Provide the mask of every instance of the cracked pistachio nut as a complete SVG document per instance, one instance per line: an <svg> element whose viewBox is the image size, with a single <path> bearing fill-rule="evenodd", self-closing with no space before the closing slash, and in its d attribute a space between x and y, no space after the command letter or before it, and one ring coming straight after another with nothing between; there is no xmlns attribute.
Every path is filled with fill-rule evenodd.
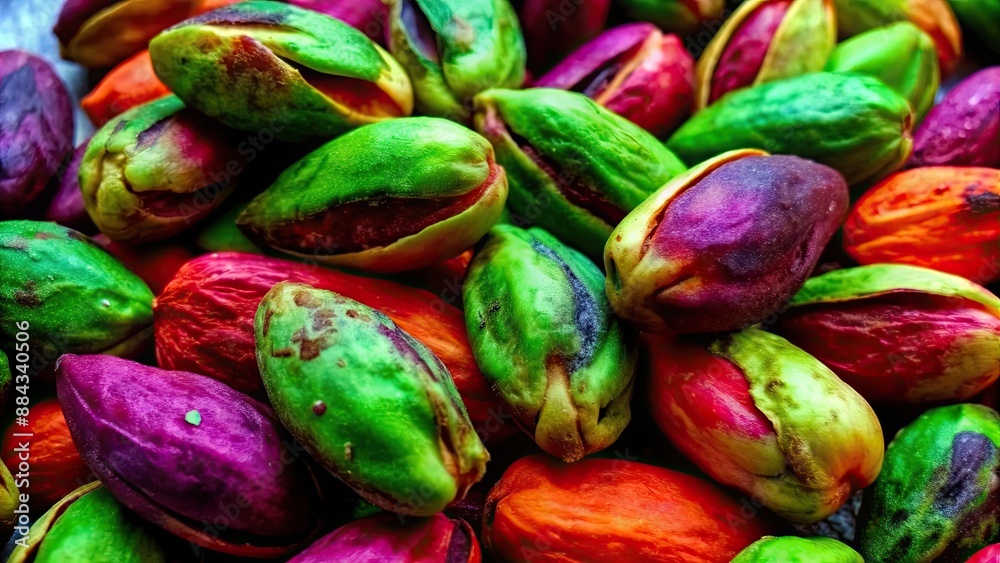
<svg viewBox="0 0 1000 563"><path fill-rule="evenodd" d="M115 561L125 563L164 563L168 560L166 550L141 520L124 506L99 482L92 482L72 491L32 524L23 544L17 544L7 563L58 563L90 561Z"/></svg>
<svg viewBox="0 0 1000 563"><path fill-rule="evenodd" d="M141 517L193 545L238 556L275 557L298 552L316 537L322 524L319 514L320 495L302 450L296 449L269 407L210 378L193 373L165 370L106 355L64 355L57 361L56 388L72 438L87 465L116 499ZM221 528L219 516L225 516L227 525Z"/></svg>
<svg viewBox="0 0 1000 563"><path fill-rule="evenodd" d="M142 351L152 338L152 293L143 281L93 241L76 231L48 222L26 221L0 221L0 318L12 320L0 325L0 331L5 349L12 352L16 336L23 329L16 327L15 319L32 338L31 350L46 358L56 359L61 353L96 353L130 356Z"/></svg>
<svg viewBox="0 0 1000 563"><path fill-rule="evenodd" d="M333 17L280 2L258 0L242 2L184 21L160 34L148 44L157 77L188 105L233 128L253 132L268 131L278 140L295 142L313 139L327 139L362 125L411 114L413 102L410 81L397 61L360 31Z"/></svg>
<svg viewBox="0 0 1000 563"><path fill-rule="evenodd" d="M390 49L408 73L412 82L416 107L422 114L466 122L470 118L472 97L490 88L519 88L524 81L526 58L524 41L515 11L508 0L387 0L391 5L390 34Z"/></svg>
<svg viewBox="0 0 1000 563"><path fill-rule="evenodd" d="M459 124L439 118L419 117L389 120L363 127L329 142L309 154L283 172L271 187L255 198L236 220L239 227L252 241L292 255L329 264L379 272L397 272L419 269L459 255L481 238L500 216L507 196L507 179L503 168L495 162L493 149L486 139Z"/></svg>
<svg viewBox="0 0 1000 563"><path fill-rule="evenodd" d="M836 26L833 0L749 0L742 3L725 22L698 60L695 103L697 112L731 91L768 82L821 70L836 42Z"/></svg>
<svg viewBox="0 0 1000 563"><path fill-rule="evenodd" d="M96 226L113 241L139 243L163 239L181 232L209 214L226 200L239 181L222 172L238 158L236 139L231 132L189 108L176 96L167 96L132 109L114 118L97 131L90 141L79 167L79 180L85 208Z"/></svg>
<svg viewBox="0 0 1000 563"><path fill-rule="evenodd" d="M880 403L917 403L966 400L987 388L1000 377L1000 299L981 286L960 277L925 268L898 264L877 264L833 271L810 279L791 300L773 330L821 361L869 401Z"/></svg>
<svg viewBox="0 0 1000 563"><path fill-rule="evenodd" d="M732 151L709 161L670 181L633 211L616 227L605 249L606 292L617 315L647 331L683 333L714 332L737 329L759 322L775 312L799 289L817 263L821 253L846 216L849 190L842 177L831 168L794 156L770 156L759 150Z"/></svg>
<svg viewBox="0 0 1000 563"><path fill-rule="evenodd" d="M609 29L575 51L534 83L534 87L556 88L582 93L606 108L626 118L659 138L668 135L690 114L693 100L694 60L684 47L679 37L662 33L656 26L642 21Z"/></svg>
<svg viewBox="0 0 1000 563"><path fill-rule="evenodd" d="M725 336L706 347L652 334L647 341L651 368L650 397L652 412L658 425L677 448L716 481L743 491L782 517L797 523L814 523L836 512L855 491L867 487L878 477L883 461L883 436L879 420L867 402L822 363L781 337L754 328Z"/></svg>
<svg viewBox="0 0 1000 563"><path fill-rule="evenodd" d="M877 78L862 75L816 72L770 82L732 92L693 116L669 138L665 144L687 163L693 165L728 151L753 148L777 154L790 154L811 159L836 169L852 185L878 180L901 167L910 155L912 148L912 128L914 116L909 103Z"/></svg>
<svg viewBox="0 0 1000 563"><path fill-rule="evenodd" d="M256 354L265 388L281 422L317 461L365 499L380 508L405 515L430 516L464 497L469 488L483 477L489 456L472 424L448 370L432 352L379 311L335 293L292 282L280 282L262 298L255 317Z"/></svg>
<svg viewBox="0 0 1000 563"><path fill-rule="evenodd" d="M832 72L853 72L876 77L892 88L909 102L915 112L916 121L920 122L932 106L939 86L940 72L933 40L917 26L907 21L871 30L853 37L836 46L826 64L825 70Z"/></svg>
<svg viewBox="0 0 1000 563"><path fill-rule="evenodd" d="M520 224L524 221L545 229L566 243L595 258L599 256L612 230L627 214L667 181L684 170L684 165L654 137L637 125L601 106L582 94L549 88L534 88L526 90L490 90L476 97L475 127L494 145L498 161L506 170L510 184L509 208Z"/></svg>
<svg viewBox="0 0 1000 563"><path fill-rule="evenodd" d="M615 318L605 296L602 272L592 261L539 228L523 229L507 225L496 226L472 262L463 289L466 324L475 357L494 390L511 411L518 425L529 434L544 451L570 462L610 446L630 421L630 404L635 366L635 351L630 342L631 332Z"/></svg>

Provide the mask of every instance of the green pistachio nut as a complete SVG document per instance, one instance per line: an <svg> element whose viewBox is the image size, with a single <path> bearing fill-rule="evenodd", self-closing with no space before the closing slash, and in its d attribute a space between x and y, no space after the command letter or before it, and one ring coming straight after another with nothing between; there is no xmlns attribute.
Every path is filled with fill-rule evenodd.
<svg viewBox="0 0 1000 563"><path fill-rule="evenodd" d="M763 84L729 93L687 121L666 143L686 163L693 165L728 151L749 148L765 150L773 154L790 154L813 160L838 170L851 185L876 180L901 167L911 153L913 113L908 102L876 78L862 75L818 72Z"/></svg>
<svg viewBox="0 0 1000 563"><path fill-rule="evenodd" d="M502 401L509 407L517 422L544 451L570 462L611 445L628 424L636 354L628 330L614 317L604 291L603 272L586 256L566 246L542 229L499 225L492 230L489 239L470 265L463 292L466 324L476 361Z"/></svg>
<svg viewBox="0 0 1000 563"><path fill-rule="evenodd" d="M918 123L932 106L939 85L940 75L936 49L933 40L915 25L909 22L899 22L857 35L838 45L834 50L826 64L826 70L832 72L853 72L876 77L892 88L909 102L914 110Z"/></svg>
<svg viewBox="0 0 1000 563"><path fill-rule="evenodd" d="M176 96L168 96L129 110L108 122L90 140L79 169L80 186L86 210L97 227L112 240L137 243L163 239L179 233L207 215L228 198L238 182L225 172L230 162L237 162L237 143L233 133L186 106Z"/></svg>
<svg viewBox="0 0 1000 563"><path fill-rule="evenodd" d="M130 357L152 340L152 293L143 281L90 239L76 231L48 222L24 221L0 222L0 314L0 341L11 354L16 343L28 336L32 356L47 359L52 363L63 353L102 353Z"/></svg>
<svg viewBox="0 0 1000 563"><path fill-rule="evenodd" d="M582 94L554 89L535 88L527 90L490 90L476 97L475 127L495 146L498 160L508 174L510 183L509 205L519 225L533 224L547 230L565 242L595 258L602 256L605 244L613 229L628 213L669 180L685 170L684 165L652 135L626 119L602 107Z"/></svg>
<svg viewBox="0 0 1000 563"><path fill-rule="evenodd" d="M448 370L428 348L403 331L381 312L337 294L290 282L280 282L262 299L255 318L256 355L267 394L283 424L315 459L369 502L400 514L426 516L442 511L448 504L463 498L467 490L483 476L489 456L469 419Z"/></svg>
<svg viewBox="0 0 1000 563"><path fill-rule="evenodd" d="M20 503L19 492L14 478L4 463L0 462L0 542L6 543L14 531L18 514L16 512ZM4 356L1 352L0 356Z"/></svg>
<svg viewBox="0 0 1000 563"><path fill-rule="evenodd" d="M297 256L330 264L380 272L399 272L425 267L461 254L479 240L500 217L507 195L507 180L503 169L495 161L493 149L486 139L459 124L440 118L419 117L396 119L366 126L325 144L287 169L272 185L249 204L236 223L254 242Z"/></svg>
<svg viewBox="0 0 1000 563"><path fill-rule="evenodd" d="M7 404L7 398L10 390L12 379L12 374L6 354L2 351L0 351L0 415L3 414Z"/></svg>
<svg viewBox="0 0 1000 563"><path fill-rule="evenodd" d="M397 61L360 31L332 17L277 1L244 1L192 18L164 31L150 42L150 52L157 77L190 106L229 126L286 141L299 141L311 138L329 138L364 124L411 114L413 103L411 82Z"/></svg>
<svg viewBox="0 0 1000 563"><path fill-rule="evenodd" d="M72 492L51 508L32 525L25 542L14 549L7 563L78 563L111 561L125 563L159 563L167 561L166 552L142 521L120 503L98 482L92 482Z"/></svg>
<svg viewBox="0 0 1000 563"><path fill-rule="evenodd" d="M471 100L478 93L490 88L519 88L524 81L526 58L524 41L515 11L507 0L390 0L392 5L390 24L390 49L407 71L412 82L418 110L424 114L466 122L471 114Z"/></svg>
<svg viewBox="0 0 1000 563"><path fill-rule="evenodd" d="M807 538L791 536L780 537L766 536L741 551L730 563L864 563L864 559L855 551L846 545L836 540L824 537L811 537Z"/></svg>
<svg viewBox="0 0 1000 563"><path fill-rule="evenodd" d="M240 252L254 254L264 254L263 250L247 238L236 225L236 220L250 202L244 202L206 222L204 226L199 232L195 240L196 245L207 252Z"/></svg>
<svg viewBox="0 0 1000 563"><path fill-rule="evenodd" d="M980 549L1000 540L1000 416L995 410L979 404L958 404L929 410L899 432L887 449L883 471L873 488L865 492L858 522L858 545L860 553L869 561L891 561L901 563L929 563L933 561L964 561Z"/></svg>

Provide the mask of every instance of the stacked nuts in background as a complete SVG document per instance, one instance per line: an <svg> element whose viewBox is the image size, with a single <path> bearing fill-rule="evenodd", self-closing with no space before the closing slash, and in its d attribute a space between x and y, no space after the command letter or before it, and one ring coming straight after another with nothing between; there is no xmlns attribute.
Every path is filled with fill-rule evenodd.
<svg viewBox="0 0 1000 563"><path fill-rule="evenodd" d="M65 59L89 68L92 90L78 102L97 130L74 148L74 101L49 61L22 50L0 51L0 456L0 533L10 562L382 562L658 561L676 563L996 563L1000 554L1000 1L974 0L66 0L53 30Z"/></svg>

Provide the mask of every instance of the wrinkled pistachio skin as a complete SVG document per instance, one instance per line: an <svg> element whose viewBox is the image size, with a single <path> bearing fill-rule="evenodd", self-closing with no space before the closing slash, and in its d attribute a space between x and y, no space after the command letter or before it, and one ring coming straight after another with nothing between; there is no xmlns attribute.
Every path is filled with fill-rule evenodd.
<svg viewBox="0 0 1000 563"><path fill-rule="evenodd" d="M15 215L39 196L53 175L57 174L65 158L72 150L74 118L72 104L65 86L51 66L44 60L28 53L16 50L0 51L0 219Z"/></svg>
<svg viewBox="0 0 1000 563"><path fill-rule="evenodd" d="M784 537L765 537L751 545L734 558L731 563L865 563L863 558L855 551L846 545L836 540L823 537L814 537L806 538L791 536Z"/></svg>
<svg viewBox="0 0 1000 563"><path fill-rule="evenodd" d="M611 445L630 421L629 401L632 390L636 351L629 343L631 334L614 318L603 290L603 272L590 260L537 227L527 230L504 225L495 227L488 241L472 262L464 286L466 325L477 361L493 388L514 414L516 422L547 452L570 462Z"/></svg>
<svg viewBox="0 0 1000 563"><path fill-rule="evenodd" d="M0 541L5 543L12 535L15 523L16 516L15 511L20 503L19 500L19 492L15 484L15 480L4 463L0 463L0 498ZM1 351L0 356L4 356Z"/></svg>
<svg viewBox="0 0 1000 563"><path fill-rule="evenodd" d="M593 195L606 201L624 216L666 182L684 170L684 165L654 137L636 125L606 109L581 94L554 89L538 88L526 90L490 90L476 97L475 127L495 146L498 162L507 170L510 186L509 207L517 215L550 232L565 242L593 257L600 256L607 239L618 220L600 217L593 212L571 202L560 188L560 182L583 183ZM556 177L544 170L533 158L540 158L558 168ZM531 155L512 138L511 134L524 139L530 146Z"/></svg>
<svg viewBox="0 0 1000 563"><path fill-rule="evenodd" d="M698 31L702 31L701 26L705 28L704 32L709 32L715 28L709 25L710 20L717 20L725 14L725 0L641 0L619 0L617 2L631 19L652 22L665 31L685 35Z"/></svg>
<svg viewBox="0 0 1000 563"><path fill-rule="evenodd" d="M84 206L96 226L111 239L120 242L140 243L164 239L182 231L214 210L231 194L238 181L235 177L224 184L216 183L213 177L238 157L235 139L229 131L187 107L176 96L167 96L132 109L111 120L95 133L88 145L78 172ZM147 197L172 199L146 202Z"/></svg>
<svg viewBox="0 0 1000 563"><path fill-rule="evenodd" d="M309 154L282 173L274 184L250 203L237 220L237 225L253 240L293 255L332 264L379 272L398 272L421 268L455 257L474 245L499 218L507 196L506 174L495 162L493 149L486 139L461 125L439 118L417 117L395 119L366 126L333 140ZM461 197L483 189L474 201L416 232L404 226L400 238L382 246L370 246L366 241L363 249L341 251L321 232L299 237L291 236L287 229L343 205L369 202L373 206L384 205L391 208L383 213L385 223L397 229L393 212L405 212L407 201ZM364 223L358 230L358 237L370 236L370 224ZM287 244L293 238L296 245Z"/></svg>
<svg viewBox="0 0 1000 563"><path fill-rule="evenodd" d="M825 69L830 72L853 72L876 77L892 88L909 102L914 110L917 123L923 119L932 106L939 85L940 75L935 46L933 40L911 22L899 22L894 24L862 33L839 44L831 54Z"/></svg>
<svg viewBox="0 0 1000 563"><path fill-rule="evenodd" d="M1000 117L997 108L1000 104L1000 66L993 66L976 72L961 82L947 94L941 102L932 108L914 136L914 147L912 156L907 164L913 168L929 166L972 166L1000 168Z"/></svg>
<svg viewBox="0 0 1000 563"><path fill-rule="evenodd" d="M447 369L427 347L404 332L382 313L338 294L290 282L280 282L262 299L255 318L256 353L266 391L281 421L314 458L369 502L400 514L428 516L441 511L482 477L489 455L476 434Z"/></svg>
<svg viewBox="0 0 1000 563"><path fill-rule="evenodd" d="M702 164L665 185L633 211L616 227L605 249L606 292L617 315L647 331L685 333L714 332L742 328L768 317L799 289L816 264L823 249L847 213L848 189L840 175L830 168L792 156L769 156L757 150L731 152Z"/></svg>
<svg viewBox="0 0 1000 563"><path fill-rule="evenodd" d="M650 390L651 405L656 422L679 450L718 482L737 488L786 519L800 523L814 523L836 512L853 492L870 484L878 476L883 457L883 438L879 421L866 401L817 360L779 336L749 328L716 341L709 346L672 344L667 338L655 337L650 348L652 375Z"/></svg>
<svg viewBox="0 0 1000 563"><path fill-rule="evenodd" d="M152 338L152 293L145 283L90 239L73 230L52 223L29 221L9 221L0 223L0 318L27 322L30 326L27 332L35 338L31 349L46 358L56 358L63 353L101 353L128 356L142 349ZM18 329L13 322L6 322L0 329L4 344L13 347Z"/></svg>
<svg viewBox="0 0 1000 563"><path fill-rule="evenodd" d="M995 53L1000 53L1000 0L950 0L949 3L959 20L965 28L970 29Z"/></svg>
<svg viewBox="0 0 1000 563"><path fill-rule="evenodd" d="M12 555L10 562L31 561L35 563L79 563L103 561L113 561L125 563L161 563L167 561L165 550L135 516L113 497L109 491L98 483L84 486L83 495L79 489L68 496L69 501L53 507L29 532L29 538L38 534L41 539L34 539L30 549L19 548Z"/></svg>
<svg viewBox="0 0 1000 563"><path fill-rule="evenodd" d="M257 133L267 130L278 140L294 142L318 138L329 138L361 125L412 113L411 83L395 59L359 31L334 18L319 13L278 2L245 1L183 22L155 37L149 46L156 75L185 103L231 127ZM323 88L334 90L337 95L330 98ZM306 77L300 69L308 69Z"/></svg>
<svg viewBox="0 0 1000 563"><path fill-rule="evenodd" d="M287 562L290 563L328 563L332 561L395 561L465 563L481 563L481 553L479 543L468 523L460 519L453 520L440 513L425 519L403 519L393 514L378 514L358 519L333 531Z"/></svg>
<svg viewBox="0 0 1000 563"><path fill-rule="evenodd" d="M305 458L292 451L289 440L269 407L219 382L194 373L165 370L106 355L65 355L59 358L56 377L57 394L71 434L88 466L119 501L143 518L177 536L199 546L236 555L262 557L288 555L307 545L319 530L318 494ZM222 506L238 505L224 530L212 529Z"/></svg>
<svg viewBox="0 0 1000 563"><path fill-rule="evenodd" d="M858 524L858 548L868 561L894 561L902 563L928 563L932 561L964 561L978 550L1000 539L1000 488L996 483L1000 468L1000 414L983 405L961 404L931 409L900 431L888 448L883 472L873 488L865 492Z"/></svg>
<svg viewBox="0 0 1000 563"><path fill-rule="evenodd" d="M792 77L821 70L836 42L836 30L833 0L793 0L769 42L764 48L761 64L751 85L756 85L784 78ZM713 90L713 80L723 73L741 70L724 68L729 46L742 39L741 28L759 10L773 4L776 0L750 0L741 4L726 21L698 60L696 86L696 110L700 110L709 105ZM745 45L737 45L743 52L762 48L754 40ZM746 62L741 58L734 61L739 64Z"/></svg>
<svg viewBox="0 0 1000 563"><path fill-rule="evenodd" d="M756 148L773 153L797 155L827 165L839 171L851 185L879 179L900 167L909 156L912 148L911 130L913 114L908 102L875 77L818 72L772 82L730 93L688 120L666 143L684 161L693 165L730 150Z"/></svg>
<svg viewBox="0 0 1000 563"><path fill-rule="evenodd" d="M515 11L507 0L386 0L392 4L392 15L390 21L390 50L408 72L413 85L417 108L422 114L466 122L471 114L471 100L478 93L491 88L519 88L524 81L526 58L524 41ZM429 24L432 37L411 37L412 30L404 22L404 12L423 14L415 16Z"/></svg>

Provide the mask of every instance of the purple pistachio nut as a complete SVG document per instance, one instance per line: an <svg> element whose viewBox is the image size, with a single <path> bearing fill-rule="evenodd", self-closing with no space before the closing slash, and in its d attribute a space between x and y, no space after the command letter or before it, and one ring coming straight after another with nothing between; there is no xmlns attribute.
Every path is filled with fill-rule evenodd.
<svg viewBox="0 0 1000 563"><path fill-rule="evenodd" d="M87 212L84 202L79 180L79 169L90 140L88 138L75 149L65 170L61 175L58 189L50 203L46 215L46 220L89 234L93 234L99 231Z"/></svg>
<svg viewBox="0 0 1000 563"><path fill-rule="evenodd" d="M967 78L949 92L939 104L932 108L916 132L914 139L914 151L908 163L908 167L945 166L970 166L1000 168L1000 92L1000 66L994 66L979 71Z"/></svg>
<svg viewBox="0 0 1000 563"><path fill-rule="evenodd" d="M639 125L656 136L662 137L673 131L690 113L693 100L694 60L676 35L665 35L650 23L634 23L620 26L609 30L577 50L537 81L534 86L576 91L588 96L599 104Z"/></svg>
<svg viewBox="0 0 1000 563"><path fill-rule="evenodd" d="M237 140L233 132L188 108L176 96L166 96L127 111L114 118L97 131L88 145L79 170L79 182L84 204L90 217L101 231L114 241L138 243L164 239L188 228L222 204L239 182L227 172L238 161Z"/></svg>
<svg viewBox="0 0 1000 563"><path fill-rule="evenodd" d="M286 0L289 4L321 13L336 18L365 33L372 41L384 45L387 38L390 13L389 8L380 0Z"/></svg>
<svg viewBox="0 0 1000 563"><path fill-rule="evenodd" d="M599 35L604 27L611 5L611 0L587 0L568 3L564 0L525 0L517 11L526 46L529 68L536 71L544 70L574 49Z"/></svg>
<svg viewBox="0 0 1000 563"><path fill-rule="evenodd" d="M320 539L287 563L326 563L332 561L393 561L467 563L479 563L481 559L480 546L469 524L462 520L452 520L440 512L428 518L414 518L402 519L395 515L384 513L359 519L341 527Z"/></svg>
<svg viewBox="0 0 1000 563"><path fill-rule="evenodd" d="M73 123L73 111L68 92L62 82L48 63L32 54L16 50L0 51L0 217L14 215L39 195L72 149Z"/></svg>
<svg viewBox="0 0 1000 563"><path fill-rule="evenodd" d="M817 263L820 253L844 220L848 206L848 188L842 176L829 167L793 156L770 156L759 150L732 151L702 164L671 181L633 210L614 230L605 248L606 291L616 314L649 332L703 333L738 329L756 323L773 313L800 288Z"/></svg>
<svg viewBox="0 0 1000 563"><path fill-rule="evenodd" d="M726 21L698 61L696 89L696 109L700 110L730 91L784 78L821 70L836 42L836 28L833 0L750 0L740 5Z"/></svg>
<svg viewBox="0 0 1000 563"><path fill-rule="evenodd" d="M311 540L319 525L316 506L318 494L306 465L268 407L211 378L191 373L164 370L105 355L66 355L57 362L57 391L73 440L89 467L119 501L145 519L198 546L241 556L272 557L291 554Z"/></svg>

